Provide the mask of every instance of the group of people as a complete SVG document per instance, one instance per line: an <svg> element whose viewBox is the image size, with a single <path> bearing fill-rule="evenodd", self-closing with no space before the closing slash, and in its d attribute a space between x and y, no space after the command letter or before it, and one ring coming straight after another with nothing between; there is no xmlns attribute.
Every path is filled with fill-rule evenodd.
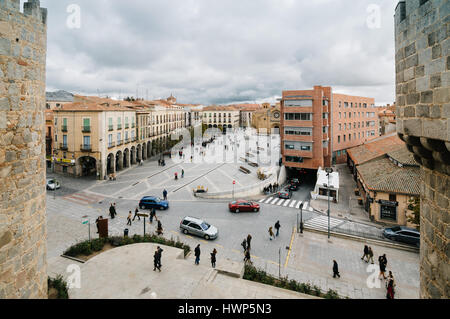
<svg viewBox="0 0 450 319"><path fill-rule="evenodd" d="M158 246L154 254L154 269L153 269L155 272L157 268L161 273L161 265L162 267L161 261L163 249L162 249Z"/></svg>
<svg viewBox="0 0 450 319"><path fill-rule="evenodd" d="M201 253L200 244L198 244L194 250L195 261L195 265L199 265L200 261L200 257ZM210 258L212 267L215 268L216 266L216 260L217 250L214 248L212 252L210 254Z"/></svg>
<svg viewBox="0 0 450 319"><path fill-rule="evenodd" d="M175 179L176 180L178 180L178 172L176 172L174 173ZM182 169L181 174L181 178L184 178L184 169Z"/></svg>
<svg viewBox="0 0 450 319"><path fill-rule="evenodd" d="M279 188L279 184L277 183L273 183L275 184L271 184L264 188L264 193L268 194L275 193Z"/></svg>
<svg viewBox="0 0 450 319"><path fill-rule="evenodd" d="M251 249L251 243L252 237L249 233L246 239L245 237L243 241L241 244L244 250L244 263L247 263L252 264L251 259L250 251Z"/></svg>
<svg viewBox="0 0 450 319"><path fill-rule="evenodd" d="M395 292L394 287L395 287L395 283L392 271L389 271L389 276L388 274L387 278L385 274L388 261L387 260L386 254L384 254L379 256L378 260L380 269L379 278L381 280L386 280L386 287L387 291L386 298L389 299L394 299ZM374 263L373 257L374 255L372 248L367 245L365 245L361 259L367 263L370 261L372 265Z"/></svg>
<svg viewBox="0 0 450 319"><path fill-rule="evenodd" d="M163 229L161 221L157 218L156 214L156 210L157 209L153 208L150 210L149 219L149 223L152 224L154 219L156 219L157 223L157 229L156 231L158 235L162 235L163 233ZM132 223L137 217L140 222L139 210L136 206L134 213L134 217L131 210L129 212L127 218L127 226L132 226ZM111 203L109 210L109 217L110 215L112 220L116 217L117 213L116 207L116 203ZM96 219L97 227L97 233L98 231L98 220L102 218L100 215L101 218ZM168 191L164 190L165 198L167 198L167 192Z"/></svg>
<svg viewBox="0 0 450 319"><path fill-rule="evenodd" d="M159 159L158 161L158 165L161 166L165 166L166 164L164 159Z"/></svg>
<svg viewBox="0 0 450 319"><path fill-rule="evenodd" d="M273 228L274 227L270 226L268 231L269 233L269 238L270 240L274 239L279 236L279 233L281 226L279 221L277 221L274 226L276 230L276 234L274 234L273 229Z"/></svg>

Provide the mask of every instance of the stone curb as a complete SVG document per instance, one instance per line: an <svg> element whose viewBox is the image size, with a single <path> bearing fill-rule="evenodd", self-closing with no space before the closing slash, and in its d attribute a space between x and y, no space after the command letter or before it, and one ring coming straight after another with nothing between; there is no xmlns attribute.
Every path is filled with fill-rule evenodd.
<svg viewBox="0 0 450 319"><path fill-rule="evenodd" d="M351 239L362 242L375 244L381 246L398 249L418 253L420 252L420 248L417 248L400 244L394 243L388 243L386 242L373 239L369 239L367 238L344 234L331 231L330 234L336 237L347 239ZM304 227L304 229L313 232L324 234L328 234L328 232L326 231L321 230L308 227Z"/></svg>
<svg viewBox="0 0 450 319"><path fill-rule="evenodd" d="M78 259L77 258L65 255L61 255L60 257L72 260L77 262L82 263L84 264L85 262L84 260Z"/></svg>

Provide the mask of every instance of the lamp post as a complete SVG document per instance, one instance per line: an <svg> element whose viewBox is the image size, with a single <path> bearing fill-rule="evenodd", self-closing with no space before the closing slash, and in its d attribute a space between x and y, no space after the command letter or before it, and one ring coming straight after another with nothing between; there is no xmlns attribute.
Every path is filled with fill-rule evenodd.
<svg viewBox="0 0 450 319"><path fill-rule="evenodd" d="M326 168L325 170L327 174L328 179L328 183L329 184L323 185L327 187L328 206L328 213L327 211L328 219L328 239L330 239L330 186L329 188L330 182L330 174L333 173L333 169L331 168Z"/></svg>
<svg viewBox="0 0 450 319"><path fill-rule="evenodd" d="M303 225L302 212L304 203L301 203L299 208L300 208L301 215L299 216L301 216L300 221L300 233L303 234Z"/></svg>

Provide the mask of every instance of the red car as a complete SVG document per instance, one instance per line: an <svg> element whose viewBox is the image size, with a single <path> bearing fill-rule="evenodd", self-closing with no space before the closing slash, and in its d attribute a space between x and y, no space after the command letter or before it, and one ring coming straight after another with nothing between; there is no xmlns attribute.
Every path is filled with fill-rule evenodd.
<svg viewBox="0 0 450 319"><path fill-rule="evenodd" d="M239 200L229 203L229 210L236 213L243 212L259 212L260 208L259 204L252 202L244 200Z"/></svg>

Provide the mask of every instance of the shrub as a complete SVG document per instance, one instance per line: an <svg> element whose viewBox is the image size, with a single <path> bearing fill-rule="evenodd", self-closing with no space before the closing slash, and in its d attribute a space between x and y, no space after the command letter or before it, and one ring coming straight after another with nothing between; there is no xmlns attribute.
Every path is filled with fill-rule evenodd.
<svg viewBox="0 0 450 319"><path fill-rule="evenodd" d="M56 289L58 293L57 299L69 299L68 292L68 287L66 282L61 275L59 275L54 279L48 277L48 292L52 288Z"/></svg>
<svg viewBox="0 0 450 319"><path fill-rule="evenodd" d="M101 238L97 239L92 240L91 245L91 249L96 252L102 250L105 244L105 240Z"/></svg>
<svg viewBox="0 0 450 319"><path fill-rule="evenodd" d="M338 293L334 290L330 289L323 297L326 299L340 299Z"/></svg>

